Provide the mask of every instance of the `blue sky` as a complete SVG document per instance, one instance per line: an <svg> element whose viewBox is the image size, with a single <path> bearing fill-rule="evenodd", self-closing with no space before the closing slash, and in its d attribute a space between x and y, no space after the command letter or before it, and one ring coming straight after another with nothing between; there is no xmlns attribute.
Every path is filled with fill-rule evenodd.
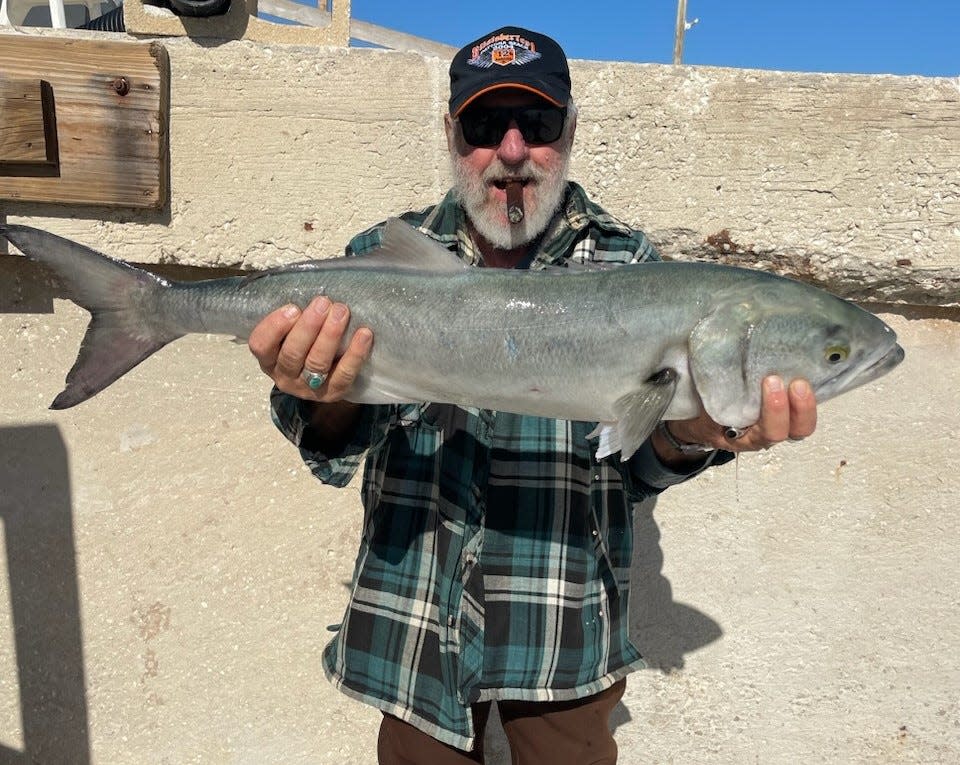
<svg viewBox="0 0 960 765"><path fill-rule="evenodd" d="M686 33L683 63L796 71L908 74L960 77L960 0L687 0L687 19L699 18L699 23ZM541 31L557 39L572 58L668 63L672 60L677 0L521 0L515 3L444 0L351 0L352 18L459 46L501 25L514 24Z"/></svg>

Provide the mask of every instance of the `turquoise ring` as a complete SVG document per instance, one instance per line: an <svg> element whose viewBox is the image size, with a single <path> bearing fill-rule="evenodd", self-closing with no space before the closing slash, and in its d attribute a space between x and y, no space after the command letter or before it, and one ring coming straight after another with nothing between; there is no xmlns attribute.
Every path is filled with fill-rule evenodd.
<svg viewBox="0 0 960 765"><path fill-rule="evenodd" d="M301 374L302 377L307 386L312 390L317 390L323 385L327 377L327 375L323 373L314 372L304 368Z"/></svg>

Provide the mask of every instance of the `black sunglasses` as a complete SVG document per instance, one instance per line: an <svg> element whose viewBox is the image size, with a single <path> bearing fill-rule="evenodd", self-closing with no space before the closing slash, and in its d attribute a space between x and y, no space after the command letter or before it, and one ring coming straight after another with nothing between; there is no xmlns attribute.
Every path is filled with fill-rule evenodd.
<svg viewBox="0 0 960 765"><path fill-rule="evenodd" d="M547 144L556 141L562 134L567 112L566 107L548 106L520 106L518 107L475 107L464 110L459 117L464 140L470 145L476 147L489 147L499 145L511 124L515 122L525 142L529 144Z"/></svg>

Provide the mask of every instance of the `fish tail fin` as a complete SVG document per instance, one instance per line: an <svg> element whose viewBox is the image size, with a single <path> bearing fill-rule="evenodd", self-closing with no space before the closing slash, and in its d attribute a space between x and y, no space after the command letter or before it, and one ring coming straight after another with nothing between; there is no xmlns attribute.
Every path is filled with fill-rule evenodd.
<svg viewBox="0 0 960 765"><path fill-rule="evenodd" d="M146 307L157 305L156 294L170 287L169 282L146 271L108 257L75 242L31 227L15 225L0 225L0 233L27 257L49 268L58 278L68 298L91 313L91 319L74 364L67 375L65 388L52 402L50 409L65 409L81 403L107 387L162 347L184 333L163 326Z"/></svg>

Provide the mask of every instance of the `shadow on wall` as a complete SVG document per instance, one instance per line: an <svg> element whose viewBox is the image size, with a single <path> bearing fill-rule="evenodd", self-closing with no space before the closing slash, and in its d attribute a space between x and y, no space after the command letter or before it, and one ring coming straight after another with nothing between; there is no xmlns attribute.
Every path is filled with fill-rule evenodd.
<svg viewBox="0 0 960 765"><path fill-rule="evenodd" d="M666 674L684 668L686 654L696 651L721 637L722 631L718 623L702 612L674 600L670 582L662 573L664 558L660 543L661 534L654 518L656 499L651 499L634 506L634 549L631 570L631 588L629 618L629 630L631 638L651 670L658 670ZM613 731L631 720L630 709L621 701L611 713L610 726Z"/></svg>
<svg viewBox="0 0 960 765"><path fill-rule="evenodd" d="M664 558L660 543L661 534L654 518L655 498L634 506L634 550L631 571L630 636L650 668L666 673L684 668L684 656L705 646L721 637L722 631L718 623L702 612L674 600L670 582L662 573Z"/></svg>
<svg viewBox="0 0 960 765"><path fill-rule="evenodd" d="M17 665L17 685L21 709L23 752L0 744L0 762L4 765L64 762L88 765L90 757L77 572L66 447L57 427L47 425L0 428L0 517L4 525L12 625Z"/></svg>

